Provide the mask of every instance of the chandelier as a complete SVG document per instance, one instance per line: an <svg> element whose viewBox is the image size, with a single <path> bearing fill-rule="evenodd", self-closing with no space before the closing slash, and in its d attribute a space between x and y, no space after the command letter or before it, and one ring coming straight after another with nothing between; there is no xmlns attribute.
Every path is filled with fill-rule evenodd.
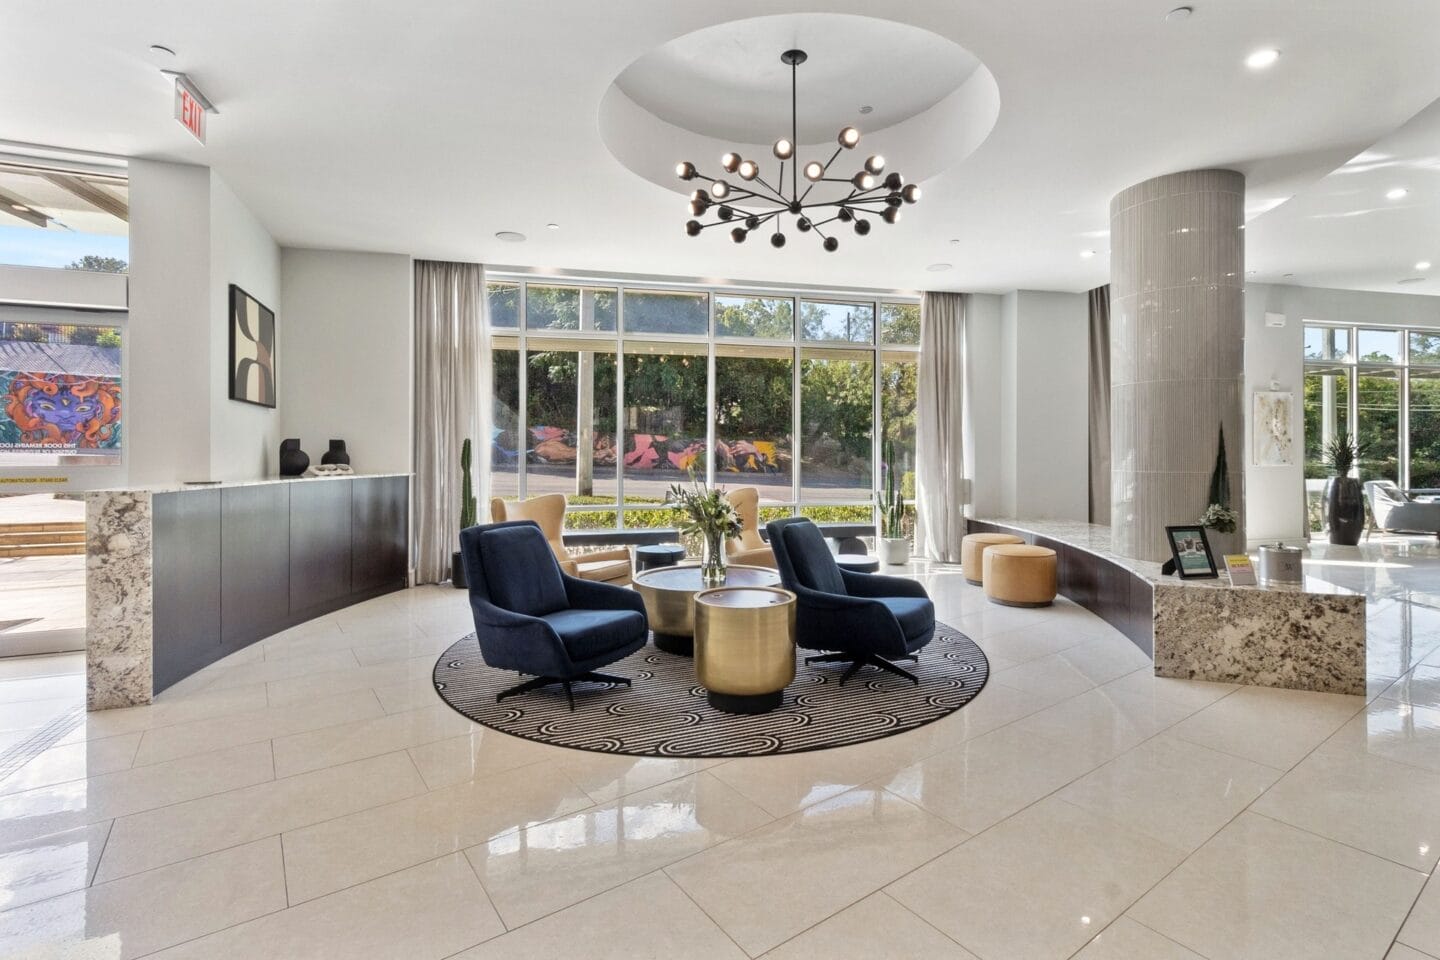
<svg viewBox="0 0 1440 960"><path fill-rule="evenodd" d="M703 175L689 160L678 163L675 169L680 180L707 180L709 187L692 192L688 208L693 218L685 223L686 234L694 238L710 227L731 225L730 236L735 243L743 243L751 233L767 225L774 225L769 241L776 249L784 246L787 238L782 228L782 215L793 215L797 232L817 234L825 251L834 252L840 245L833 226L829 234L823 229L836 222L850 225L858 236L870 234L873 216L891 225L899 221L902 205L917 203L921 196L918 184L906 184L898 172L885 173L885 159L878 154L869 156L853 177L828 176L840 153L853 149L860 143L860 132L849 125L837 134L837 146L827 161L812 160L802 166L796 154L798 135L796 84L798 66L808 59L804 50L792 49L781 54L781 61L792 69L792 136L775 140L771 151L780 164L774 185L761 176L760 164L729 151L719 161L724 172L739 177L739 183ZM822 188L822 196L809 199L820 184L843 184L848 190L839 197L840 188ZM715 219L705 224L700 220L713 212ZM789 190L785 188L787 163L789 167Z"/></svg>

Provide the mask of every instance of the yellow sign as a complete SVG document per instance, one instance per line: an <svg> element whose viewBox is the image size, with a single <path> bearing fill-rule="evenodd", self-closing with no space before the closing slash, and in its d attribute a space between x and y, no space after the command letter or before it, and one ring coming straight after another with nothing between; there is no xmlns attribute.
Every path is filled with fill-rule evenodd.
<svg viewBox="0 0 1440 960"><path fill-rule="evenodd" d="M0 477L0 484L63 484L69 482L69 477Z"/></svg>

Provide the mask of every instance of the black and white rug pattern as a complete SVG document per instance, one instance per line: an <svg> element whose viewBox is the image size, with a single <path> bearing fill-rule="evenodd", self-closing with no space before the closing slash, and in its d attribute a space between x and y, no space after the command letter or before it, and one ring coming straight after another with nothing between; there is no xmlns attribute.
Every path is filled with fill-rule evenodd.
<svg viewBox="0 0 1440 960"><path fill-rule="evenodd" d="M510 735L569 748L636 756L710 758L785 754L851 745L916 729L959 710L982 690L988 677L988 660L977 645L953 627L937 622L935 639L921 651L918 664L906 661L900 665L920 677L919 685L869 666L841 686L837 683L845 665L803 663L807 651L798 651L796 678L786 689L782 705L769 713L746 715L729 714L712 708L697 680L693 660L647 646L602 671L632 679L632 687L586 684L575 685L576 710L572 713L559 685L495 702L495 694L523 680L517 674L484 665L473 633L456 642L441 655L432 674L437 693L455 710L478 723Z"/></svg>

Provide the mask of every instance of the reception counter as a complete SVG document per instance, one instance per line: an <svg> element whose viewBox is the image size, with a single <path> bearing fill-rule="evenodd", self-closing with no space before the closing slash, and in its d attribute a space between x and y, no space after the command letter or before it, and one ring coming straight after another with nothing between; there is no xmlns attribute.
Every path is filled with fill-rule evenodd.
<svg viewBox="0 0 1440 960"><path fill-rule="evenodd" d="M317 616L406 586L408 569L409 474L379 474L332 478L278 479L93 492L87 495L87 649L88 707L93 710L149 703L154 695L201 668L260 639Z"/></svg>
<svg viewBox="0 0 1440 960"><path fill-rule="evenodd" d="M1224 572L1215 580L1185 580L1161 574L1161 564L1121 557L1112 552L1109 527L1070 521L1034 521L999 519L968 520L968 531L1009 533L1056 551L1058 591L1100 616L1152 657L1157 676L1248 684L1347 694L1365 693L1365 597L1307 575L1303 586L1279 589L1232 585Z"/></svg>

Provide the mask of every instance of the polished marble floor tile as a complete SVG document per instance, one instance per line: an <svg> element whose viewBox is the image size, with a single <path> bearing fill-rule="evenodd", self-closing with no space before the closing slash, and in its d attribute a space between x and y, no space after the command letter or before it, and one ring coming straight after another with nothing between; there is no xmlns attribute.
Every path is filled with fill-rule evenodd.
<svg viewBox="0 0 1440 960"><path fill-rule="evenodd" d="M1397 938L1400 942L1425 953L1440 956L1440 881L1432 874L1410 912Z"/></svg>
<svg viewBox="0 0 1440 960"><path fill-rule="evenodd" d="M1139 745L1063 788L1057 796L1087 811L1114 819L1153 839L1191 851L1201 845L1281 777L1275 769L1162 734Z"/></svg>
<svg viewBox="0 0 1440 960"><path fill-rule="evenodd" d="M0 797L0 841L39 836L255 784L274 778L269 743L252 744L46 787Z"/></svg>
<svg viewBox="0 0 1440 960"><path fill-rule="evenodd" d="M907 761L885 748L897 737L848 747L778 756L735 758L713 769L713 774L774 816L780 817L833 798L885 774L894 773L906 765Z"/></svg>
<svg viewBox="0 0 1440 960"><path fill-rule="evenodd" d="M884 790L869 786L847 792L666 868L670 877L751 956L758 956L880 888L966 839L967 834Z"/></svg>
<svg viewBox="0 0 1440 960"><path fill-rule="evenodd" d="M1218 750L1284 770L1289 769L1365 707L1364 698L1257 687L1244 687L1176 725L1172 730L1175 736Z"/></svg>
<svg viewBox="0 0 1440 960"><path fill-rule="evenodd" d="M12 703L0 703L0 733L21 732L33 731L44 726L57 717L73 709L84 702L81 698L74 696L38 701L28 701Z"/></svg>
<svg viewBox="0 0 1440 960"><path fill-rule="evenodd" d="M707 773L701 773L498 837L464 851L507 928L513 929L769 823L774 818Z"/></svg>
<svg viewBox="0 0 1440 960"><path fill-rule="evenodd" d="M270 681L266 685L270 705L277 705L383 686L422 678L428 681L432 674L436 659L432 655L397 661L390 661L367 666L316 673Z"/></svg>
<svg viewBox="0 0 1440 960"><path fill-rule="evenodd" d="M422 744L466 734L478 726L441 701L415 711L379 717L276 738L273 742L276 775L282 777L404 749Z"/></svg>
<svg viewBox="0 0 1440 960"><path fill-rule="evenodd" d="M424 793L425 786L405 752L400 752L271 781L116 819L98 872L98 880L109 880L288 831Z"/></svg>
<svg viewBox="0 0 1440 960"><path fill-rule="evenodd" d="M153 955L151 960L234 960L348 958L392 958L396 960L440 960L503 933L504 928L462 855L451 854L324 897L254 919Z"/></svg>
<svg viewBox="0 0 1440 960"><path fill-rule="evenodd" d="M663 873L657 872L585 901L455 955L454 960L552 960L571 957L598 960L747 960L747 956L713 921Z"/></svg>
<svg viewBox="0 0 1440 960"><path fill-rule="evenodd" d="M1075 955L1075 960L1207 960L1195 953L1123 915L1093 939L1085 948Z"/></svg>
<svg viewBox="0 0 1440 960"><path fill-rule="evenodd" d="M596 756L604 760L620 759L637 760L642 758L620 758L560 749L514 737L477 725L473 725L467 733L413 746L407 751L429 789L434 790L501 773L538 762L563 763L571 753L583 757Z"/></svg>
<svg viewBox="0 0 1440 960"><path fill-rule="evenodd" d="M392 803L289 832L283 836L290 902L298 903L511 833L524 827L570 814L591 805L590 799L552 764L536 764Z"/></svg>
<svg viewBox="0 0 1440 960"><path fill-rule="evenodd" d="M1243 813L1129 910L1135 920L1205 956L1241 960L1358 960L1383 957L1425 879L1423 874L1254 813Z"/></svg>
<svg viewBox="0 0 1440 960"><path fill-rule="evenodd" d="M0 911L83 889L92 881L111 828L111 821L103 821L50 835L0 844Z"/></svg>
<svg viewBox="0 0 1440 960"><path fill-rule="evenodd" d="M1103 689L1144 697L1185 707L1194 712L1204 708L1240 689L1239 685L1201 681L1196 681L1157 677L1153 675L1153 671L1141 669L1102 685Z"/></svg>
<svg viewBox="0 0 1440 960"><path fill-rule="evenodd" d="M278 660L263 660L243 665L227 666L229 658L207 670L210 681L206 689L217 690L233 687L301 677L347 669L359 665L353 652L347 649L317 653Z"/></svg>
<svg viewBox="0 0 1440 960"><path fill-rule="evenodd" d="M882 892L871 895L834 915L764 955L765 960L911 960L980 960L975 956Z"/></svg>
<svg viewBox="0 0 1440 960"><path fill-rule="evenodd" d="M8 795L28 790L130 769L141 739L141 733L113 737L50 747L28 762L12 775L0 782L0 795Z"/></svg>
<svg viewBox="0 0 1440 960"><path fill-rule="evenodd" d="M279 839L269 839L35 903L0 913L0 957L68 957L128 960L285 908L286 900Z"/></svg>
<svg viewBox="0 0 1440 960"><path fill-rule="evenodd" d="M1091 689L1097 685L1070 663L1055 653L1003 670L996 671L992 676L994 680L1006 686L1018 689L1028 694L1043 706L1048 706Z"/></svg>
<svg viewBox="0 0 1440 960"><path fill-rule="evenodd" d="M1086 757L1093 766L1103 763L1178 722L1189 714L1188 709L1164 702L1113 691L1093 689L1019 720L1012 726L1015 731L1044 737L1067 748L1073 755Z"/></svg>
<svg viewBox="0 0 1440 960"><path fill-rule="evenodd" d="M1370 754L1317 751L1290 771L1252 807L1254 811L1427 873L1440 861L1440 774Z"/></svg>
<svg viewBox="0 0 1440 960"><path fill-rule="evenodd" d="M1095 684L1104 684L1142 669L1153 674L1153 665L1150 657L1138 648L1132 641L1117 632L1110 635L1096 637L1058 652L1059 658L1072 665Z"/></svg>
<svg viewBox="0 0 1440 960"><path fill-rule="evenodd" d="M59 742L66 743L149 730L171 725L234 715L268 707L267 693L264 683L211 691L201 690L191 694L176 694L166 690L154 704L89 712L81 726Z"/></svg>
<svg viewBox="0 0 1440 960"><path fill-rule="evenodd" d="M891 896L985 960L1024 956L1028 960L1065 960L1182 860L1186 851L1148 838L1107 817L1098 816L1052 797L1034 805L910 874L886 889Z"/></svg>
<svg viewBox="0 0 1440 960"><path fill-rule="evenodd" d="M728 764L728 759L710 759L625 756L574 750L556 752L541 745L527 743L530 759L543 757L554 763L596 803L603 803L706 770L713 770Z"/></svg>
<svg viewBox="0 0 1440 960"><path fill-rule="evenodd" d="M1437 960L1431 955L1423 953L1402 943L1396 943L1385 956L1385 960Z"/></svg>
<svg viewBox="0 0 1440 960"><path fill-rule="evenodd" d="M1364 753L1423 768L1435 772L1440 772L1440 710L1379 699L1367 705L1364 712L1354 717L1317 748L1318 753Z"/></svg>

